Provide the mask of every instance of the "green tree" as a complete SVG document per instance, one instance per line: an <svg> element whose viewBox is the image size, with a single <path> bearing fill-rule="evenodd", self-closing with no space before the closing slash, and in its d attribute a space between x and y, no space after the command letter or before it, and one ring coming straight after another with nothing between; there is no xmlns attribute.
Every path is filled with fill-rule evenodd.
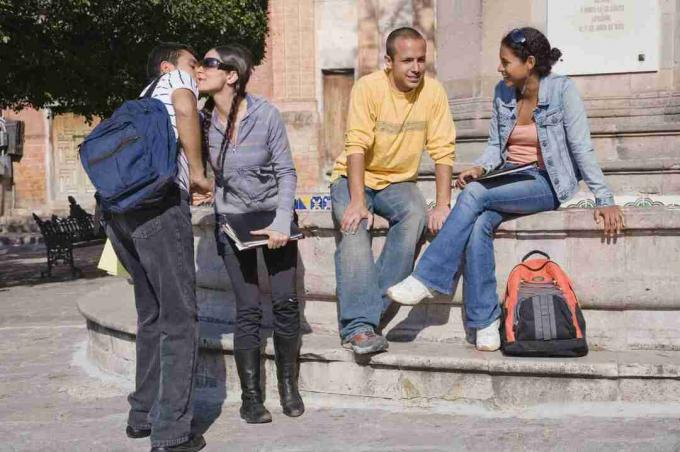
<svg viewBox="0 0 680 452"><path fill-rule="evenodd" d="M160 41L182 42L193 46L201 55L212 46L229 42L239 42L252 50L256 63L263 59L267 27L267 0L0 0L0 107L18 109L27 106L36 108L49 107L56 113L71 112L89 117L109 115L123 100L136 97L147 80L145 69L148 52Z"/></svg>

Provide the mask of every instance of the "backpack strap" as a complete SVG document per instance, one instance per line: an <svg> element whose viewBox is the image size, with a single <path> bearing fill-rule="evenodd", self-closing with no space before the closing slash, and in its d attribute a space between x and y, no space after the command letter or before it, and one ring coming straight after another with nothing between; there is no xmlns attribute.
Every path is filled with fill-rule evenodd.
<svg viewBox="0 0 680 452"><path fill-rule="evenodd" d="M521 281L522 268L520 263L509 273L503 304L506 314L504 321L505 338L507 342L514 342L515 340L514 326L515 316L515 310L518 300L517 298L519 285Z"/></svg>
<svg viewBox="0 0 680 452"><path fill-rule="evenodd" d="M573 285L567 274L562 270L560 266L553 262L551 262L549 267L547 268L548 272L562 292L566 298L568 306L572 316L573 326L575 327L577 339L583 338L583 332L577 320L576 309L580 305L573 289Z"/></svg>
<svg viewBox="0 0 680 452"><path fill-rule="evenodd" d="M140 99L150 98L152 95L156 87L160 80L165 74L162 74L156 78L145 92L143 96L140 96Z"/></svg>

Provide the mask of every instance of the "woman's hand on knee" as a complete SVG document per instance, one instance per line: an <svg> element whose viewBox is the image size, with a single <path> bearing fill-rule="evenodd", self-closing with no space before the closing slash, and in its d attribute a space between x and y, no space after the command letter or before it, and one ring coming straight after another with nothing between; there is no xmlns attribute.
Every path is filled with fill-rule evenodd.
<svg viewBox="0 0 680 452"><path fill-rule="evenodd" d="M469 182L474 180L478 178L484 174L484 169L480 166L476 166L463 171L459 174L455 182L455 186L461 189L463 189Z"/></svg>

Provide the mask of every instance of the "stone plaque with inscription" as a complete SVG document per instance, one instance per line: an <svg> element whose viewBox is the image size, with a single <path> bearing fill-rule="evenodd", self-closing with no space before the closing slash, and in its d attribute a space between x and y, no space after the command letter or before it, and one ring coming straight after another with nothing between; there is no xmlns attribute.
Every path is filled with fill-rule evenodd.
<svg viewBox="0 0 680 452"><path fill-rule="evenodd" d="M554 68L555 72L570 75L657 71L659 63L659 50L660 22L658 0L547 0L547 33L552 46L557 47L564 53L562 59Z"/></svg>

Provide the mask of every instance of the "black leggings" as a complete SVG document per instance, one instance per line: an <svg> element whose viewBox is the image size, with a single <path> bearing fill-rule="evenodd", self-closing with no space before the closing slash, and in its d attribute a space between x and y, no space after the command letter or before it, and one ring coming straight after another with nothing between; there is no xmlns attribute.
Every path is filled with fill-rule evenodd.
<svg viewBox="0 0 680 452"><path fill-rule="evenodd" d="M235 295L237 312L234 336L234 349L242 350L260 347L260 332L262 316L262 310L257 267L257 254L255 249L240 250L222 233L218 233L218 251L222 256L227 271L230 277ZM296 241L291 241L280 249L263 248L264 259L269 274L272 294L273 324L275 334L287 337L294 337L300 334L300 318L296 287L296 274L298 250Z"/></svg>

